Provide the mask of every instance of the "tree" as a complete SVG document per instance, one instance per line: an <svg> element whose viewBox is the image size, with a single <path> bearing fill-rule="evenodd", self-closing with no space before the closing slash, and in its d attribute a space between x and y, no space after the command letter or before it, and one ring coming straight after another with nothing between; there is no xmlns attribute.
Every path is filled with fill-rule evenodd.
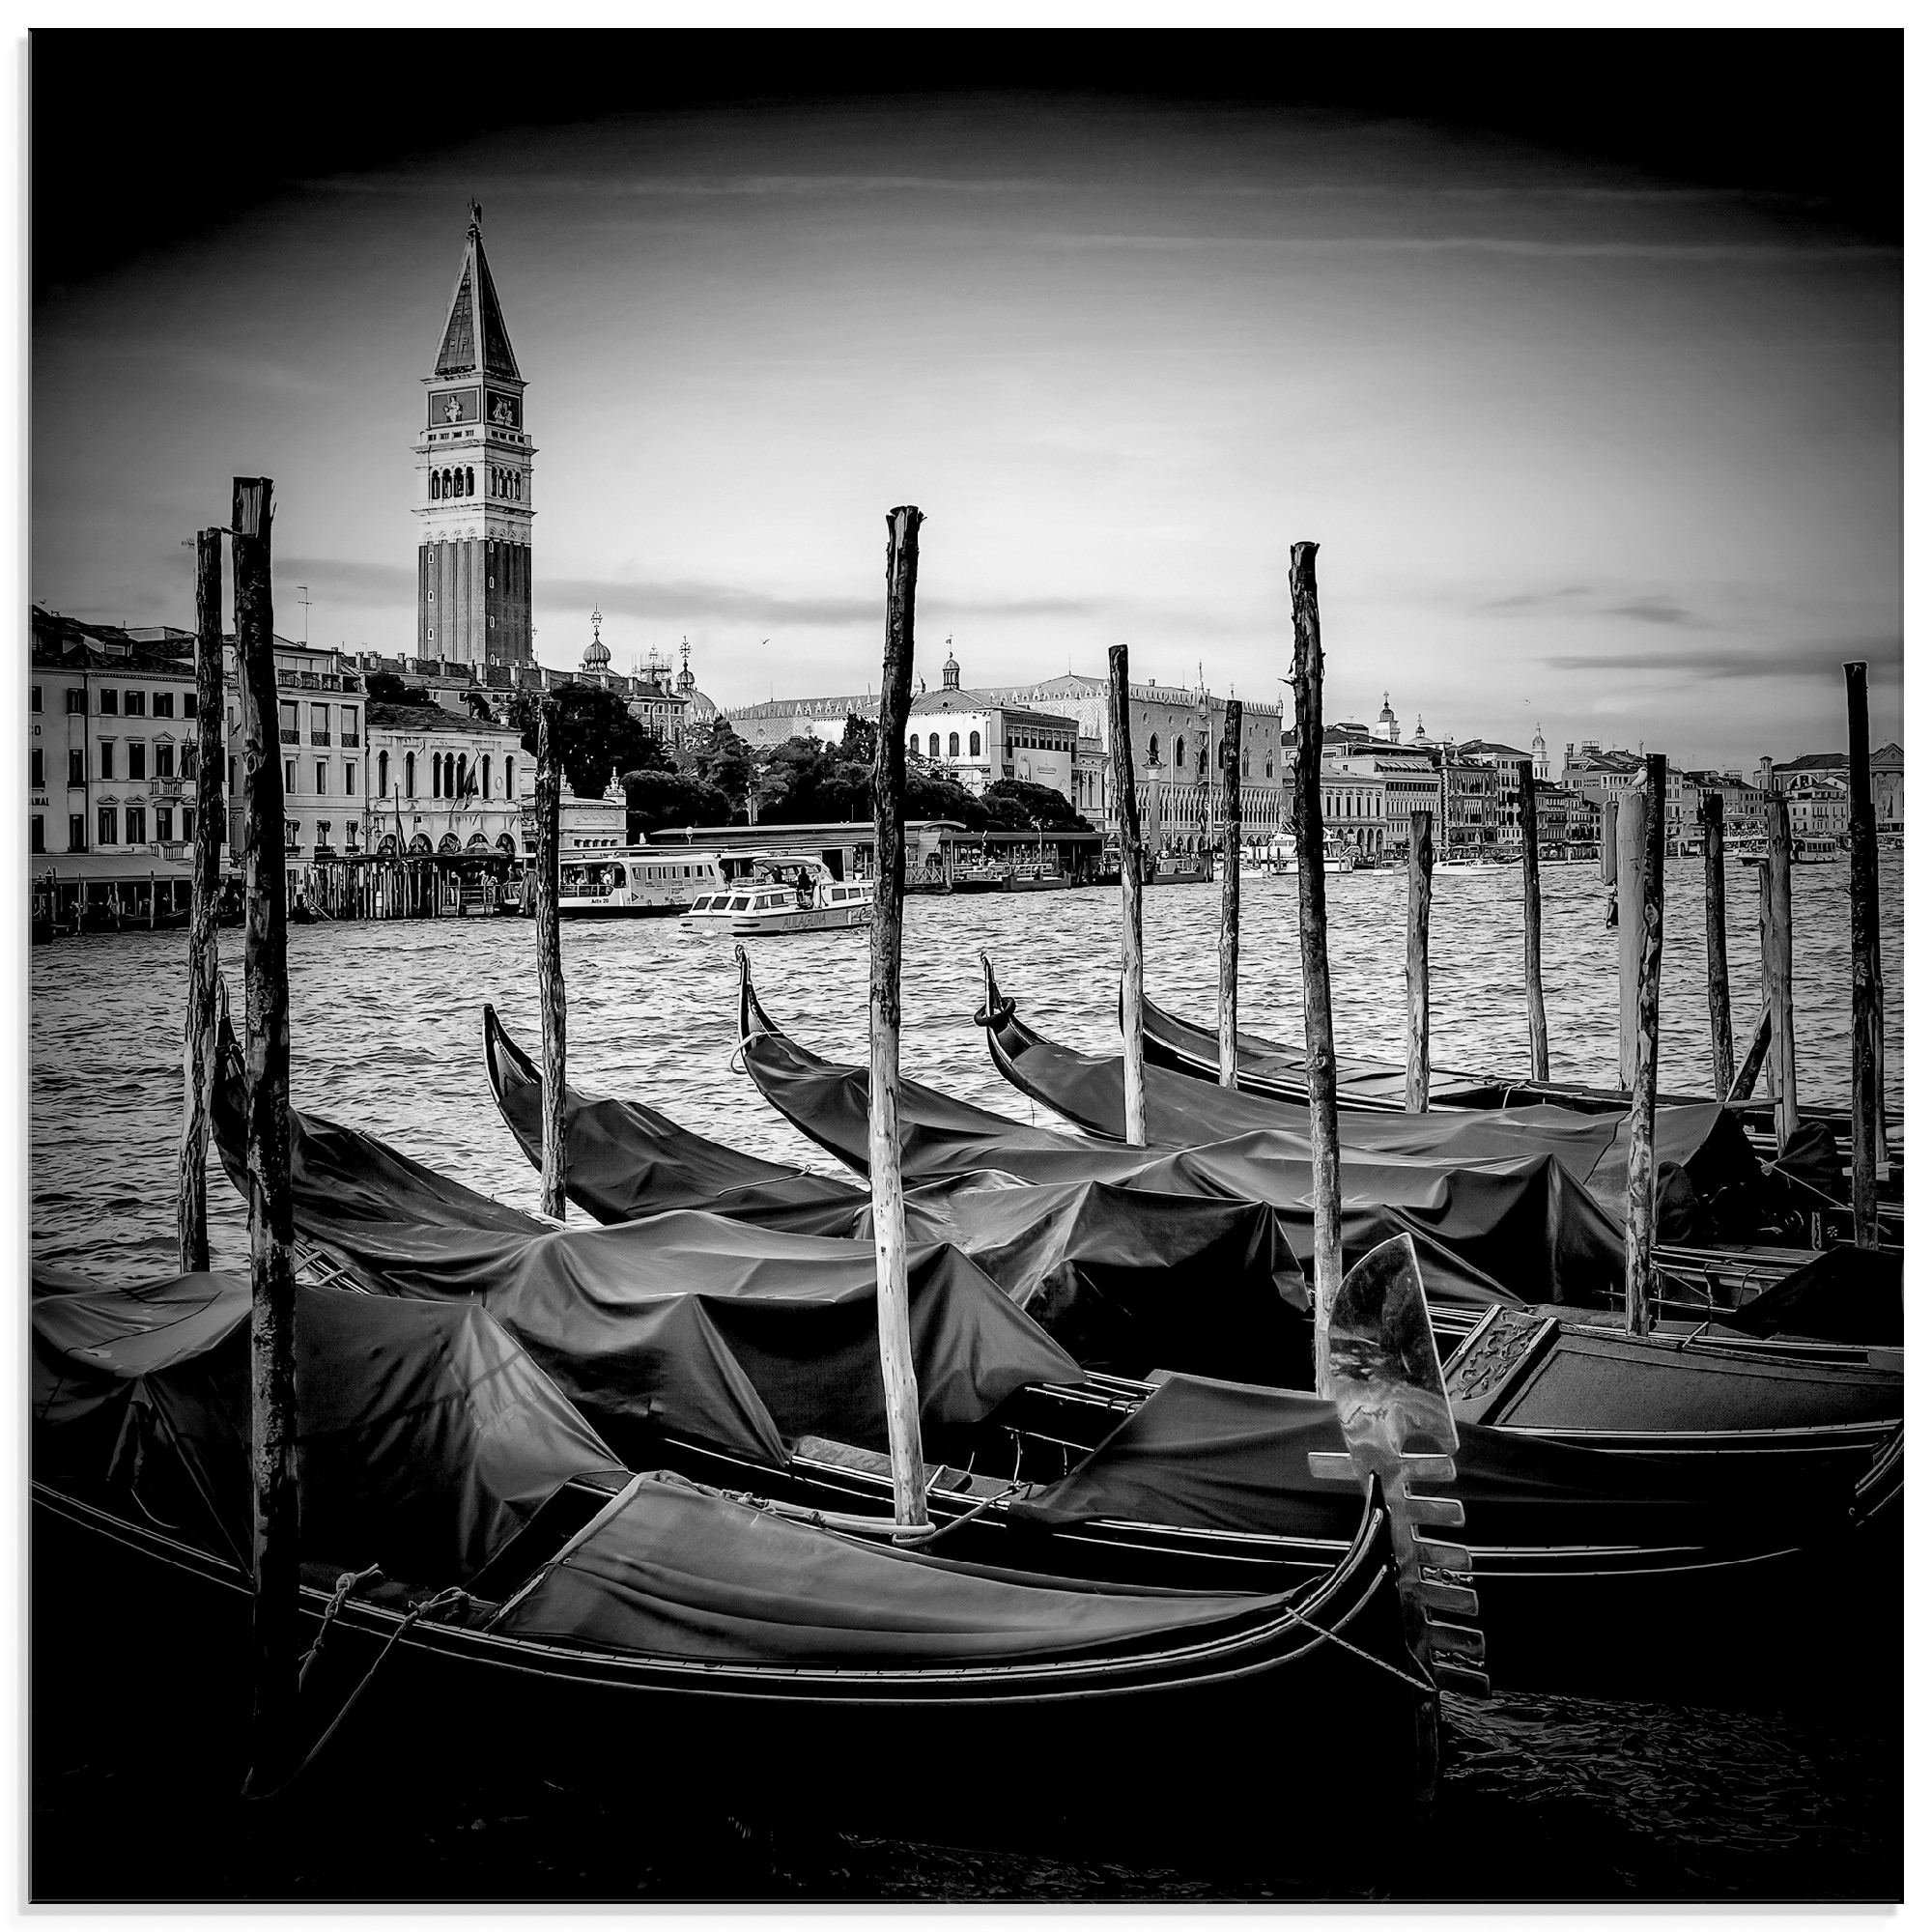
<svg viewBox="0 0 1932 1932"><path fill-rule="evenodd" d="M735 731L729 722L721 716L691 735L676 758L677 771L720 792L731 808L743 810L753 774L753 749Z"/></svg>
<svg viewBox="0 0 1932 1932"><path fill-rule="evenodd" d="M604 793L612 773L661 768L665 761L661 744L628 709L620 696L595 685L568 683L548 694L520 690L510 705L510 722L521 729L524 750L535 756L537 713L541 700L548 696L557 705L556 736L560 762L572 789L579 797L598 797Z"/></svg>
<svg viewBox="0 0 1932 1932"><path fill-rule="evenodd" d="M399 674L384 672L374 672L365 677L365 694L371 701L421 706L433 705L435 701L427 688L409 686Z"/></svg>
<svg viewBox="0 0 1932 1932"><path fill-rule="evenodd" d="M1023 781L1001 780L988 786L983 802L991 823L1003 829L1024 829L1039 826L1048 831L1094 829L1057 789Z"/></svg>
<svg viewBox="0 0 1932 1932"><path fill-rule="evenodd" d="M689 774L642 768L625 774L623 781L627 801L627 838L635 843L650 832L670 826L716 825L729 822L730 805L721 791Z"/></svg>
<svg viewBox="0 0 1932 1932"><path fill-rule="evenodd" d="M838 754L844 760L861 763L869 767L875 761L877 743L877 726L875 722L848 712Z"/></svg>

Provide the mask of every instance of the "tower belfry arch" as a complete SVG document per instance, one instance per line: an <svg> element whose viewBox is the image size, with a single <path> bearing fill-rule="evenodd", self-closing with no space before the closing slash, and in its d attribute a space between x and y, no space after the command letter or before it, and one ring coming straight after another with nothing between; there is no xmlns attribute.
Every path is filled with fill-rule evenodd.
<svg viewBox="0 0 1932 1932"><path fill-rule="evenodd" d="M416 443L418 545L418 656L470 663L531 663L533 656L531 611L532 443L525 422L525 387L483 245L481 206L471 201L466 240L432 371L422 379L426 399L423 430Z"/></svg>

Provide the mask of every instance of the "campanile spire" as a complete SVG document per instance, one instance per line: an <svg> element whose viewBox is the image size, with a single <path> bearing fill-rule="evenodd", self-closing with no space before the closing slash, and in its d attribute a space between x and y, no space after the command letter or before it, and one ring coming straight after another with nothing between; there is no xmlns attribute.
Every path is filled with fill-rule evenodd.
<svg viewBox="0 0 1932 1932"><path fill-rule="evenodd" d="M417 443L418 656L473 663L532 661L530 572L532 461L535 451L523 420L525 388L482 242L482 208L472 199L464 247L431 374L423 379L427 399L424 430Z"/></svg>

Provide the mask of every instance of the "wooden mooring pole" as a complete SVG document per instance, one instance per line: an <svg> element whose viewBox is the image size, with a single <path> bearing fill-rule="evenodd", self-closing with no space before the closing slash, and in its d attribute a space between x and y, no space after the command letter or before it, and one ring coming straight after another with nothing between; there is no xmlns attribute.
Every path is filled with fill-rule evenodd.
<svg viewBox="0 0 1932 1932"><path fill-rule="evenodd" d="M1407 876L1408 893L1406 983L1406 1112L1418 1114L1429 1111L1430 1072L1429 936L1433 870L1432 813L1425 810L1410 812Z"/></svg>
<svg viewBox="0 0 1932 1932"><path fill-rule="evenodd" d="M1617 795L1605 793L1601 802L1600 857L1602 881L1614 890L1617 884Z"/></svg>
<svg viewBox="0 0 1932 1932"><path fill-rule="evenodd" d="M1662 819L1662 801L1649 799L1645 790L1634 786L1619 795L1616 825L1619 981L1619 1085L1627 1094L1634 1091L1638 1022L1638 996L1643 940L1643 923L1639 914L1647 851L1647 831L1651 818Z"/></svg>
<svg viewBox="0 0 1932 1932"><path fill-rule="evenodd" d="M1239 699L1231 697L1227 706L1222 746L1224 799L1223 848L1224 871L1219 938L1219 1085L1230 1089L1237 1087L1237 1000L1239 929L1241 809L1241 739L1243 708Z"/></svg>
<svg viewBox="0 0 1932 1932"><path fill-rule="evenodd" d="M1769 909L1767 957L1772 1016L1770 1061L1773 1067L1776 1133L1779 1151L1783 1152L1797 1125L1795 1041L1792 997L1791 851L1788 808L1783 797L1775 795L1767 803Z"/></svg>
<svg viewBox="0 0 1932 1932"><path fill-rule="evenodd" d="M901 962L904 885L905 735L911 696L921 511L905 504L888 512L886 636L872 784L877 878L870 933L869 1186L877 1268L878 1334L896 1521L904 1529L927 1524L919 1393L912 1352L898 1103Z"/></svg>
<svg viewBox="0 0 1932 1932"><path fill-rule="evenodd" d="M1143 900L1142 851L1128 696L1128 650L1123 644L1109 647L1108 723L1110 754L1120 841L1122 910L1122 1023L1123 1042L1124 1132L1127 1146L1145 1147L1146 1127L1142 930Z"/></svg>
<svg viewBox="0 0 1932 1932"><path fill-rule="evenodd" d="M1541 901L1537 812L1533 763L1520 760L1520 825L1522 848L1525 990L1530 1045L1531 1077L1541 1083L1549 1079L1548 1029L1541 974Z"/></svg>
<svg viewBox="0 0 1932 1932"><path fill-rule="evenodd" d="M1297 752L1293 771L1293 825L1299 870L1299 922L1304 1020L1304 1064L1309 1105L1315 1245L1315 1366L1317 1389L1326 1387L1328 1320L1342 1283L1342 1259L1336 1072L1327 955L1321 810L1322 661L1315 562L1318 545L1303 541L1292 546L1290 574L1294 645L1293 684Z"/></svg>
<svg viewBox="0 0 1932 1932"><path fill-rule="evenodd" d="M289 1119L290 1025L286 949L285 811L274 650L271 571L271 479L236 478L232 505L235 629L242 711L245 820L245 1135L251 1263L251 1463L253 1504L252 1744L247 1792L256 1796L274 1789L294 1764L299 1654L299 1506L297 1464L294 1237Z"/></svg>
<svg viewBox="0 0 1932 1932"><path fill-rule="evenodd" d="M184 1063L184 1122L178 1169L177 1223L179 1267L184 1273L207 1270L211 1262L207 1222L206 1157L217 1060L216 995L218 973L217 908L222 803L223 644L221 530L208 527L196 538L196 771Z"/></svg>
<svg viewBox="0 0 1932 1932"><path fill-rule="evenodd" d="M1852 1149L1854 1236L1857 1246L1876 1246L1878 1237L1877 1165L1883 1128L1883 1098L1878 1078L1882 1064L1878 854L1871 782L1866 663L1845 663L1848 710L1852 928Z"/></svg>
<svg viewBox="0 0 1932 1932"><path fill-rule="evenodd" d="M1729 988L1724 874L1723 870L1724 799L1720 792L1705 792L1698 809L1702 823L1705 882L1707 981L1714 1094L1720 1102L1729 1096L1736 1077L1735 1054Z"/></svg>
<svg viewBox="0 0 1932 1932"><path fill-rule="evenodd" d="M1666 782L1666 758L1662 754L1646 755L1646 808L1641 816L1644 839L1636 898L1626 902L1620 914L1622 929L1634 928L1640 943L1636 994L1635 1058L1633 1072L1629 1139L1626 1246L1626 1325L1631 1334L1648 1333L1652 1321L1651 1272L1656 1212L1655 1126L1660 992L1663 933L1663 863L1666 827L1662 805Z"/></svg>
<svg viewBox="0 0 1932 1932"><path fill-rule="evenodd" d="M559 862L561 764L558 710L555 699L547 697L539 705L534 800L537 828L535 878L535 926L538 988L541 1018L544 1100L540 1211L560 1221L566 1215L566 1156L563 1097L566 1084L566 999L561 958L557 899Z"/></svg>

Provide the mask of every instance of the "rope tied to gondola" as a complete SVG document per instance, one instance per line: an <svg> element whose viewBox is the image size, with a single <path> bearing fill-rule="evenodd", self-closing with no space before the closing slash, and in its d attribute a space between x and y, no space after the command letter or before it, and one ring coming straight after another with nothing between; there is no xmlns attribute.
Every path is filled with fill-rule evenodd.
<svg viewBox="0 0 1932 1932"><path fill-rule="evenodd" d="M398 1642L420 1621L436 1620L469 1604L469 1592L453 1585L412 1605L373 1662L310 1750L289 1776L268 1792L256 1792L244 1786L244 1795L259 1799L273 1798L288 1790L320 1756L355 1708ZM344 1603L355 1583L355 1574L338 1580L337 1592ZM326 1613L325 1634L329 1614L341 1605L332 1601L330 1613ZM322 1643L320 1636L309 1658ZM358 1573L364 1578L372 1573Z"/></svg>
<svg viewBox="0 0 1932 1932"><path fill-rule="evenodd" d="M987 1029L1002 1024L1012 1016L1016 1009L1015 1002L1008 996L999 995L988 1000L986 1006L975 1011L973 1017L975 1024Z"/></svg>
<svg viewBox="0 0 1932 1932"><path fill-rule="evenodd" d="M298 1672L298 1691L305 1682L311 1665L321 1651L334 1622L350 1595L357 1589L380 1580L384 1574L380 1565L372 1565L358 1572L345 1572L340 1575L323 1616L315 1642L301 1660Z"/></svg>

